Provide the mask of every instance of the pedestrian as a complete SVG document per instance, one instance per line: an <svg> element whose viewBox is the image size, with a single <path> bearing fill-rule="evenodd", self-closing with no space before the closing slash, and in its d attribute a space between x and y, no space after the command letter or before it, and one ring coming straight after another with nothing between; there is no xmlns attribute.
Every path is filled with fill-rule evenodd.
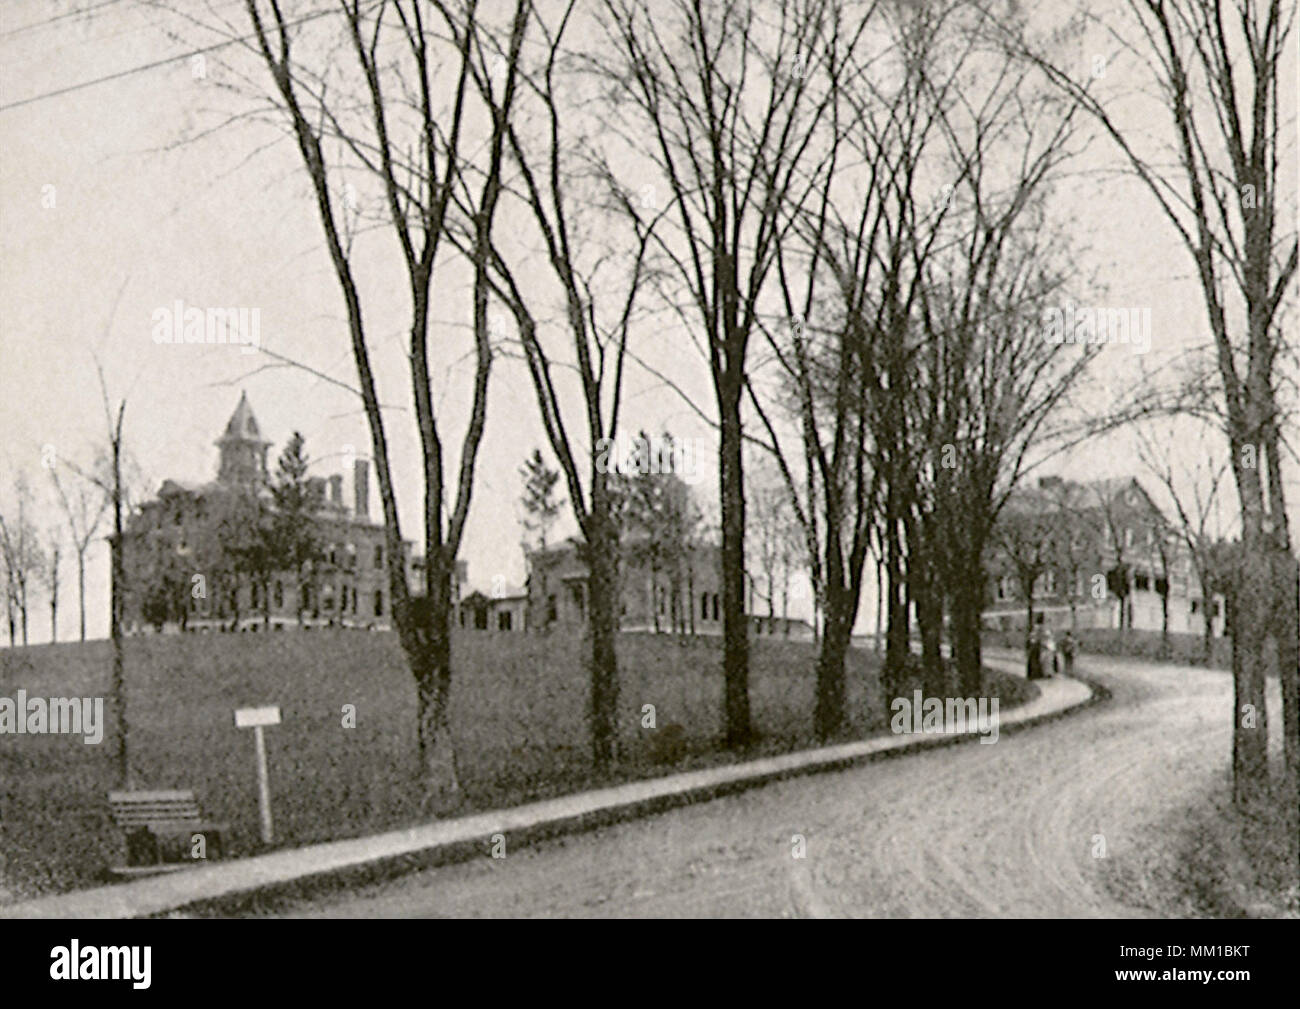
<svg viewBox="0 0 1300 1009"><path fill-rule="evenodd" d="M1076 643L1072 632L1067 630L1063 636L1060 646L1060 649L1064 664L1064 673L1067 677L1073 675L1074 658L1076 649Z"/></svg>
<svg viewBox="0 0 1300 1009"><path fill-rule="evenodd" d="M1027 679L1032 680L1042 678L1041 636L1039 628L1036 624L1029 634L1027 661Z"/></svg>

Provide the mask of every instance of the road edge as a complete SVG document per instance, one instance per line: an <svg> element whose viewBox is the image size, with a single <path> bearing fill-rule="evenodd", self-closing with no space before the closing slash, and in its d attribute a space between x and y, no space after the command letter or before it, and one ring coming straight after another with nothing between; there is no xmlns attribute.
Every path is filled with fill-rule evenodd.
<svg viewBox="0 0 1300 1009"><path fill-rule="evenodd" d="M423 827L302 847L180 873L0 906L0 918L108 918L219 917L265 913L287 904L315 898L337 889L370 886L422 870L481 857L494 834L506 834L512 849L650 816L805 775L827 773L941 747L976 744L977 733L957 735L874 736L869 739L655 778L443 821ZM1035 682L1083 686L1086 697L1067 687L1076 697L1045 711L1017 718L1017 712L1035 707L1037 698L999 718L999 734L1013 734L1087 709L1109 699L1110 691L1089 677L1078 675ZM342 864L294 867L294 857L326 857L330 850L367 844L408 846L403 850L369 855L360 850ZM985 665L1002 667L1012 664L1011 660L989 657ZM554 811L558 806L589 804L570 813ZM421 834L462 834L458 837L418 839ZM221 874L233 877L227 888L220 883Z"/></svg>

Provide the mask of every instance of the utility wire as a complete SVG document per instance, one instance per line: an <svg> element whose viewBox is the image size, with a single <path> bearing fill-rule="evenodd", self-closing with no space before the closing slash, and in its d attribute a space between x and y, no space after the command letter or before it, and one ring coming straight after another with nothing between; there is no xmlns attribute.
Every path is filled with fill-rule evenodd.
<svg viewBox="0 0 1300 1009"><path fill-rule="evenodd" d="M257 37L257 31L252 31L247 34L152 62L135 66L97 78L0 105L1 112L29 105L41 101L65 95L188 59L198 55L206 54L233 44L246 42ZM338 13L330 8L314 12L297 19L285 22L284 28L294 27L328 14ZM375 0L370 9L377 7L384 0Z"/></svg>
<svg viewBox="0 0 1300 1009"><path fill-rule="evenodd" d="M42 21L34 22L14 28L0 34L0 39L7 38L54 24L67 19L91 14L103 8L121 2L121 0L102 0L102 2L88 7L66 12L46 19Z"/></svg>

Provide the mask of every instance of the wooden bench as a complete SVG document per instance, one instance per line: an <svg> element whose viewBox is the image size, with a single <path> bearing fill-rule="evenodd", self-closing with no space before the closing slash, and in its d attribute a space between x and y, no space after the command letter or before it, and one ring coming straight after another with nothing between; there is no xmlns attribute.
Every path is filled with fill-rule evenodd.
<svg viewBox="0 0 1300 1009"><path fill-rule="evenodd" d="M225 824L204 822L193 790L159 790L155 791L116 791L108 793L109 810L115 823L125 836L125 865L109 870L115 876L134 876L175 870L191 866L204 859L222 855L222 838L228 829ZM196 834L203 838L203 859L194 858Z"/></svg>

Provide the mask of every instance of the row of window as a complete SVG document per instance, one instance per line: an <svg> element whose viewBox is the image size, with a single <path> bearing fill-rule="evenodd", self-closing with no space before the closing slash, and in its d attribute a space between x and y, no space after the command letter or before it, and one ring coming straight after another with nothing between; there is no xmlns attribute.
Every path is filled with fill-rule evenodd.
<svg viewBox="0 0 1300 1009"><path fill-rule="evenodd" d="M1033 588L1033 596L1037 598L1054 595L1057 590L1055 571L1048 571L1036 579ZM1012 576L1006 575L999 578L996 587L996 594L998 601L1004 602L1013 600L1017 597L1018 581ZM1081 572L1077 578L1072 594L1080 596L1085 595L1085 578Z"/></svg>
<svg viewBox="0 0 1300 1009"><path fill-rule="evenodd" d="M720 617L720 597L718 593L701 592L700 597L699 619L704 620L718 621ZM662 617L667 616L667 607L668 591L662 587L656 586L655 591L658 614Z"/></svg>
<svg viewBox="0 0 1300 1009"><path fill-rule="evenodd" d="M1040 598L1054 596L1057 592L1056 572L1049 570L1038 576L1033 585L1033 597ZM1144 572L1134 573L1133 586L1135 591L1144 592L1149 591L1162 592L1165 587L1165 580ZM1018 582L1013 576L1005 575L998 580L996 587L996 595L999 602L1011 601L1017 598ZM1087 577L1081 572L1076 575L1075 584L1068 594L1081 597L1087 594Z"/></svg>
<svg viewBox="0 0 1300 1009"><path fill-rule="evenodd" d="M318 607L321 612L332 613L335 609L335 597L332 585L324 585L317 600L313 595L312 585L302 585L301 608L305 611L313 611ZM338 612L356 614L358 610L359 591L354 587L343 585L340 589ZM271 606L276 610L284 610L286 596L284 584L277 580L270 585ZM249 607L252 611L260 611L265 604L261 586L255 583L250 586ZM380 617L384 615L384 598L382 590L376 589L373 594L373 616ZM232 588L224 595L225 609L230 613L238 608L237 588ZM190 598L190 611L198 611L202 608L200 599Z"/></svg>
<svg viewBox="0 0 1300 1009"><path fill-rule="evenodd" d="M355 562L356 546L350 543L344 545L341 553L337 544L330 543L325 551L329 563L334 566L339 566L341 558L345 567L353 567ZM384 547L381 542L374 545L373 560L374 569L382 569L384 562Z"/></svg>

